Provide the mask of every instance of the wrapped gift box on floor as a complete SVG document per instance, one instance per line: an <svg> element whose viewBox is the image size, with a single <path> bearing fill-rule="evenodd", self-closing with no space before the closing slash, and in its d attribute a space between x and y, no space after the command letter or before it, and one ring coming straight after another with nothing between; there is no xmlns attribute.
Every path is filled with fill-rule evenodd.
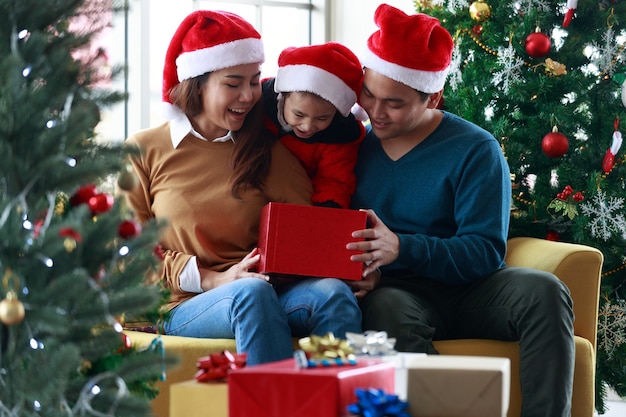
<svg viewBox="0 0 626 417"><path fill-rule="evenodd" d="M351 237L353 231L366 228L366 212L344 209L297 205L271 202L264 207L261 214L258 247L260 255L258 271L269 274L331 277L344 279L361 280L362 264L350 261L350 256L359 252L346 250L347 243L359 240Z"/></svg>
<svg viewBox="0 0 626 417"><path fill-rule="evenodd" d="M407 400L409 404L409 412L412 417L506 417L509 405L510 363L509 358L442 355L426 355L426 356L411 358L407 363Z"/></svg>
<svg viewBox="0 0 626 417"><path fill-rule="evenodd" d="M170 404L169 417L228 417L228 387L226 382L198 382L194 380L172 384L170 388Z"/></svg>
<svg viewBox="0 0 626 417"><path fill-rule="evenodd" d="M381 356L379 359L393 363L395 367L395 384L394 382L395 389L394 393L398 396L400 400L407 401L407 389L408 367L412 360L416 358L423 358L427 356L425 353L395 353L397 354Z"/></svg>
<svg viewBox="0 0 626 417"><path fill-rule="evenodd" d="M357 401L355 388L372 388L381 389L387 392L394 392L394 363L367 358L358 360L356 365L333 366L298 369L293 359L252 366L233 371L228 375L229 407L229 417L342 417L347 415L347 406Z"/></svg>

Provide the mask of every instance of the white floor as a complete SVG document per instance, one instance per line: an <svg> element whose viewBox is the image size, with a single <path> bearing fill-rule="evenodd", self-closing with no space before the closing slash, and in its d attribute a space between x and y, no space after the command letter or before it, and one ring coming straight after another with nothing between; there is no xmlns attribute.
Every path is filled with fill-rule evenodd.
<svg viewBox="0 0 626 417"><path fill-rule="evenodd" d="M626 417L626 399L621 399L613 392L610 389L607 398L607 412L598 416L602 417Z"/></svg>
<svg viewBox="0 0 626 417"><path fill-rule="evenodd" d="M608 407L607 412L598 416L605 417L622 417L626 416L626 402L622 401L610 401L606 403Z"/></svg>

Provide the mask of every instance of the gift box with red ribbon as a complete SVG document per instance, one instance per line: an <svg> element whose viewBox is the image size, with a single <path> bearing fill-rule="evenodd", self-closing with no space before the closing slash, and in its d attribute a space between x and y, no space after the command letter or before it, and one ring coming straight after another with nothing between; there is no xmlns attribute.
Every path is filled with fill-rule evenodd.
<svg viewBox="0 0 626 417"><path fill-rule="evenodd" d="M198 382L219 381L225 381L227 375L230 371L244 367L246 364L247 358L247 354L244 353L240 354L232 353L226 350L225 351L212 353L210 355L198 358L197 363L198 370L194 377Z"/></svg>
<svg viewBox="0 0 626 417"><path fill-rule="evenodd" d="M362 263L352 262L349 257L360 252L346 250L346 243L361 240L351 237L352 232L366 228L366 212L355 210L299 205L271 202L262 209L258 245L260 256L258 268L259 272L280 276L303 276L326 277L355 280L360 280L362 273Z"/></svg>
<svg viewBox="0 0 626 417"><path fill-rule="evenodd" d="M359 359L354 365L305 368L299 368L294 359L280 361L234 370L228 374L229 417L321 417L343 417L348 415L348 406L357 401L356 388L368 389L372 388L394 393L394 364L374 358Z"/></svg>

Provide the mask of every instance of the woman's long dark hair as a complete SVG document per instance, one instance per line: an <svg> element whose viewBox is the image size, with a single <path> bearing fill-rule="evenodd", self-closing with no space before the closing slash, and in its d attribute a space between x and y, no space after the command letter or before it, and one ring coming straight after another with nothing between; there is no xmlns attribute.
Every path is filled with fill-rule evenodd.
<svg viewBox="0 0 626 417"><path fill-rule="evenodd" d="M263 191L264 180L268 173L271 165L271 150L275 140L264 127L263 118L263 105L260 99L253 107L247 116L241 129L233 133L235 146L231 157L232 176L231 193L236 198L240 198L240 191L248 186ZM170 90L171 103L179 107L190 119L203 111L202 97L201 93L202 87L211 74L207 73L191 79L182 81Z"/></svg>

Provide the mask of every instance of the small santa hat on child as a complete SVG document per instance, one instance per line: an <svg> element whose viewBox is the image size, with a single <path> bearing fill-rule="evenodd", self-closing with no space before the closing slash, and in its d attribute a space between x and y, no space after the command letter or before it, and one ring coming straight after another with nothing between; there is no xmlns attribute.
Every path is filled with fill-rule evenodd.
<svg viewBox="0 0 626 417"><path fill-rule="evenodd" d="M276 75L274 88L276 93L302 91L313 93L332 103L345 118L349 115L352 107L356 102L361 90L363 74L362 66L357 56L344 45L334 42L328 42L323 44L300 47L290 47L282 51L278 59L279 68Z"/></svg>
<svg viewBox="0 0 626 417"><path fill-rule="evenodd" d="M386 4L381 4L377 9L374 16L374 20L379 29L370 36L367 42L368 48L361 59L365 67L380 73L394 80L409 86L419 91L430 94L438 92L444 87L446 78L449 70L454 43L449 32L441 26L438 19L421 13L409 15L398 9Z"/></svg>
<svg viewBox="0 0 626 417"><path fill-rule="evenodd" d="M236 14L224 11L198 10L190 14L182 21L171 40L166 55L163 75L162 100L167 103L171 103L169 91L181 81L199 76L209 72L244 64L264 62L264 49L260 34L254 28L251 24Z"/></svg>

